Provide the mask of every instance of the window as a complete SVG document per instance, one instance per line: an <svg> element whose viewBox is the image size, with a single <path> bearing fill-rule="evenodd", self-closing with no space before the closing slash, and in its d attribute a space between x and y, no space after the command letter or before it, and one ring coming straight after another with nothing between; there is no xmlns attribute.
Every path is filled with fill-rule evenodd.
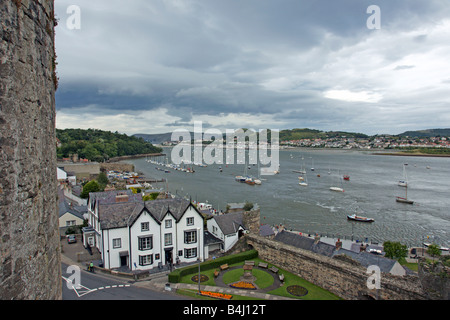
<svg viewBox="0 0 450 320"><path fill-rule="evenodd" d="M172 228L172 221L171 219L167 219L166 221L165 219L165 228Z"/></svg>
<svg viewBox="0 0 450 320"><path fill-rule="evenodd" d="M188 226L193 225L194 225L194 217L189 217L187 218L186 219L186 223Z"/></svg>
<svg viewBox="0 0 450 320"><path fill-rule="evenodd" d="M143 256L139 256L139 265L142 266L149 265L153 263L153 255L145 255Z"/></svg>
<svg viewBox="0 0 450 320"><path fill-rule="evenodd" d="M142 223L141 224L141 231L149 231L149 222L144 222Z"/></svg>
<svg viewBox="0 0 450 320"><path fill-rule="evenodd" d="M212 226L212 233L216 235L218 230L219 229L215 226Z"/></svg>
<svg viewBox="0 0 450 320"><path fill-rule="evenodd" d="M197 232L195 231L185 231L184 238L184 243L188 244L192 243L196 243L197 241Z"/></svg>
<svg viewBox="0 0 450 320"><path fill-rule="evenodd" d="M121 238L117 238L112 240L113 246L113 248L121 248Z"/></svg>
<svg viewBox="0 0 450 320"><path fill-rule="evenodd" d="M74 220L69 220L67 221L66 222L66 226L72 226L76 225L76 221Z"/></svg>
<svg viewBox="0 0 450 320"><path fill-rule="evenodd" d="M142 251L147 250L153 249L152 236L147 236L145 237L139 237L138 240L139 241L138 245L138 249Z"/></svg>
<svg viewBox="0 0 450 320"><path fill-rule="evenodd" d="M197 256L197 248L192 248L190 249L185 249L184 251L185 253L184 257L187 258L193 258Z"/></svg>
<svg viewBox="0 0 450 320"><path fill-rule="evenodd" d="M170 233L168 233L164 235L164 242L165 246L166 246L172 245L172 234Z"/></svg>

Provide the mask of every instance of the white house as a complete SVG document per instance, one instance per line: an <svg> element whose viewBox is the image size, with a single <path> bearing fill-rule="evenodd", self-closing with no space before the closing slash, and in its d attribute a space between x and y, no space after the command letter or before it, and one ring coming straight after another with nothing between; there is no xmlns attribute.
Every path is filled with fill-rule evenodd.
<svg viewBox="0 0 450 320"><path fill-rule="evenodd" d="M188 200L180 199L163 199L144 202L139 194L135 195L130 190L90 193L88 202L89 222L90 228L84 229L85 245L96 246L101 253L105 269L112 269L127 266L132 270L147 270L163 265L180 262L196 262L198 258L204 260L203 225L203 218L196 208Z"/></svg>
<svg viewBox="0 0 450 320"><path fill-rule="evenodd" d="M243 223L243 212L236 212L234 213L228 213L220 215L216 215L212 218L207 221L207 228L210 233L219 239L223 242L221 250L227 251L238 241L240 237L246 229Z"/></svg>

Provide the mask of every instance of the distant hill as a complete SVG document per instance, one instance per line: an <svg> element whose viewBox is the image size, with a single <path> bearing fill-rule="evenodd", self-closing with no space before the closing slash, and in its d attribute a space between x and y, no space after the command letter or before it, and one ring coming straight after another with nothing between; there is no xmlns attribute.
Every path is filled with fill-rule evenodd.
<svg viewBox="0 0 450 320"><path fill-rule="evenodd" d="M138 137L136 138L141 138L145 141L154 144L162 144L160 143L171 141L171 137L172 133L163 133L161 134L134 134L133 136Z"/></svg>
<svg viewBox="0 0 450 320"><path fill-rule="evenodd" d="M57 149L57 154L58 158L63 158L68 157L72 154L78 154L79 158L84 158L93 161L101 162L114 157L151 153L160 153L162 149L154 146L140 138L116 132L112 132L93 129L56 129L56 136L62 144Z"/></svg>
<svg viewBox="0 0 450 320"><path fill-rule="evenodd" d="M399 136L404 136L421 138L430 137L435 137L439 136L444 137L449 137L450 135L450 128L446 128L448 129L431 129L412 131L407 131L403 133L398 135Z"/></svg>
<svg viewBox="0 0 450 320"><path fill-rule="evenodd" d="M370 137L361 133L356 133L340 131L329 131L327 132L314 129L302 128L304 129L295 128L297 129L289 129L280 131L279 137L280 141L295 140L305 139L309 139L340 138L345 137L350 138L366 138Z"/></svg>

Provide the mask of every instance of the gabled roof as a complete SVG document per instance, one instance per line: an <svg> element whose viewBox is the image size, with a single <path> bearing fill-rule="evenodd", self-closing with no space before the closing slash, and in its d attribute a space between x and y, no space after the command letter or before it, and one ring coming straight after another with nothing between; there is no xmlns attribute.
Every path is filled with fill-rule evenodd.
<svg viewBox="0 0 450 320"><path fill-rule="evenodd" d="M243 213L239 212L235 212L237 213L229 213L221 215L217 215L213 217L219 227L224 235L226 235L238 232L239 228L241 227L244 229L246 229L244 225L243 224Z"/></svg>
<svg viewBox="0 0 450 320"><path fill-rule="evenodd" d="M177 223L182 217L191 204L190 201L182 199L162 199L160 200L146 201L115 202L107 204L100 202L99 209L99 217L101 228L106 229L118 228L132 226L134 223L144 211L149 213L158 224L161 224L167 214L171 214L175 219ZM198 213L194 206L192 206L196 211Z"/></svg>
<svg viewBox="0 0 450 320"><path fill-rule="evenodd" d="M64 214L69 213L77 217L77 218L84 219L84 213L87 213L87 206L70 206L67 202L63 200L64 201L59 201L58 207L59 211L59 217L63 216Z"/></svg>

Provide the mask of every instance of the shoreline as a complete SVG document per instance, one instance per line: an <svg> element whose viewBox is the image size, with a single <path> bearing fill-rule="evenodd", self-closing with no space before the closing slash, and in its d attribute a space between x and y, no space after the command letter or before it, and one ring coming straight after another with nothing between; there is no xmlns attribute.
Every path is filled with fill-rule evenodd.
<svg viewBox="0 0 450 320"><path fill-rule="evenodd" d="M377 155L396 156L403 156L422 157L439 157L441 158L450 157L450 154L435 154L417 153L397 152L391 152L393 153L385 152L379 152L381 153L376 152L378 153L373 153L373 155Z"/></svg>
<svg viewBox="0 0 450 320"><path fill-rule="evenodd" d="M150 153L146 154L140 154L132 155L122 156L111 158L106 162L108 163L115 162L119 162L125 160L140 158L146 157L149 156L161 156L166 155L163 153Z"/></svg>

